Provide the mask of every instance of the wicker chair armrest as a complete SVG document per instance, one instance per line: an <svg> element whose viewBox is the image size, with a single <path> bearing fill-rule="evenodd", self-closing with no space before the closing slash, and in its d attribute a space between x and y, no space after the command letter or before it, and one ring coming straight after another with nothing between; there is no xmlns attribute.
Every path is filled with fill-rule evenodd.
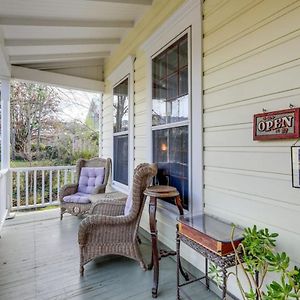
<svg viewBox="0 0 300 300"><path fill-rule="evenodd" d="M119 200L101 200L97 202L93 203L89 211L89 214L98 214L103 215L116 216L123 215L124 213L125 206L126 202L126 199L123 199Z"/></svg>
<svg viewBox="0 0 300 300"><path fill-rule="evenodd" d="M122 226L124 228L125 227L130 226L133 220L134 219L129 216L116 216L96 215L90 215L81 221L78 232L78 242L81 246L85 244L89 234L92 235L94 231L101 235L101 232L105 232L109 227L109 231L113 229L114 227L119 233Z"/></svg>
<svg viewBox="0 0 300 300"><path fill-rule="evenodd" d="M78 188L78 184L66 184L68 185L64 185L60 190L60 197L59 195L60 200L63 200L64 197L68 195L75 194L77 192Z"/></svg>
<svg viewBox="0 0 300 300"><path fill-rule="evenodd" d="M97 186L96 186L92 194L96 194L105 193L106 188L106 184L102 184Z"/></svg>

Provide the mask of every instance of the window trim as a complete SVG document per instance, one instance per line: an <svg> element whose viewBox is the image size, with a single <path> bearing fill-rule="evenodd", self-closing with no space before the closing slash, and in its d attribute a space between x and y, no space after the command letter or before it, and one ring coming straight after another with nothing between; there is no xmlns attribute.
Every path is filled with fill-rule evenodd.
<svg viewBox="0 0 300 300"><path fill-rule="evenodd" d="M117 187L122 190L124 190L128 189L129 181L129 163L130 165L129 158L130 158L129 151L129 142L130 144L129 136L130 116L129 111L130 113L130 95L129 97L130 91L129 93L130 87L130 75L128 74L117 83L113 86L113 94L112 92L113 100L113 104L114 102L114 89L125 81L127 80L128 82L128 122L128 129L123 131L114 132L114 122L113 125L113 139L112 156L113 160L112 161L112 182L113 186ZM128 185L125 184L116 180L114 180L114 147L115 149L114 141L114 137L121 136L126 136L127 134L128 142L128 158L127 156L128 162L128 175L127 182L128 180Z"/></svg>
<svg viewBox="0 0 300 300"><path fill-rule="evenodd" d="M113 180L113 166L112 169L111 184L114 189L127 193L128 193L130 188L132 184L133 173L134 167L134 153L133 149L134 141L134 116L133 112L134 98L134 91L133 78L134 68L133 64L135 59L133 56L129 56L107 77L111 84L111 89L112 101L111 105L113 105L113 89L119 84L127 78L128 78L128 107L129 105L128 118L129 121L128 126L128 130L116 133L113 132L113 114L112 117L112 148L111 152L113 158L114 154L113 143L114 136L121 135L128 133L128 185L123 184L119 182Z"/></svg>
<svg viewBox="0 0 300 300"><path fill-rule="evenodd" d="M190 69L191 78L189 90L191 91L192 104L190 107L190 117L191 157L190 159L192 176L191 177L191 186L192 198L189 212L193 214L203 213L203 196L204 192L203 183L203 168L204 164L203 159L203 99L202 95L203 91L202 84L202 33L201 10L201 1L195 0L187 0L151 37L147 39L141 47L146 55L146 64L147 92L146 99L148 99L147 108L148 113L147 120L147 128L146 137L148 152L148 161L152 161L152 67L152 58L157 52L161 51L165 48L181 33L189 27L191 27L191 34L190 53L193 64ZM162 215L169 219L175 218L173 206L167 203L160 202L158 206Z"/></svg>
<svg viewBox="0 0 300 300"><path fill-rule="evenodd" d="M152 125L151 130L151 141L152 145L151 152L151 160L153 163L153 131L160 130L175 128L186 126L188 127L188 147L189 145L188 154L188 174L189 206L189 210L185 209L186 212L191 212L192 202L192 181L191 183L192 175L192 168L191 155L192 151L191 147L192 143L191 127L191 123L192 115L191 117L192 96L192 87L191 83L192 75L191 69L192 65L191 48L192 39L191 36L191 27L189 26L168 43L153 55L151 57L151 66L154 59L169 48L173 46L187 34L188 58L188 65L187 63L188 71L188 119L184 121L173 122L160 125ZM153 105L153 96L152 92L153 78L153 72L151 67L151 102ZM167 202L162 202L161 205L166 207L172 211L171 208L173 205ZM152 117L152 108L151 110L151 119Z"/></svg>

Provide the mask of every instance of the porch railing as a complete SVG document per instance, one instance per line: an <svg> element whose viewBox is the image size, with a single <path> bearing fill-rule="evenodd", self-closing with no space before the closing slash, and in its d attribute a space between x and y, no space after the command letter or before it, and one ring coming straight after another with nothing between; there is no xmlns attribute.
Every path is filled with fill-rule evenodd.
<svg viewBox="0 0 300 300"><path fill-rule="evenodd" d="M0 171L0 230L4 221L7 211L9 205L8 201L9 197L9 184L8 186L9 178L9 170L7 169Z"/></svg>
<svg viewBox="0 0 300 300"><path fill-rule="evenodd" d="M75 175L75 166L57 166L53 167L35 167L13 168L10 169L11 173L10 179L11 183L11 201L10 206L11 210L18 210L23 209L43 207L51 205L57 205L59 202L59 189L65 184L70 183L74 183Z"/></svg>

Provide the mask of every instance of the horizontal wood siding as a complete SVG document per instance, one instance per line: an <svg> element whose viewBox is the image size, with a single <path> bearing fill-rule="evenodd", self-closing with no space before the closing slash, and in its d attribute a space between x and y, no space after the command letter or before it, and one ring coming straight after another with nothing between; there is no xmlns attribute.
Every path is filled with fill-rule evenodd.
<svg viewBox="0 0 300 300"><path fill-rule="evenodd" d="M112 159L113 151L113 97L111 93L112 89L111 84L110 86L107 82L105 92L103 96L103 117L102 132L103 130L101 143L102 145L102 153L103 157L111 157Z"/></svg>
<svg viewBox="0 0 300 300"><path fill-rule="evenodd" d="M288 108L290 104L300 107L300 2L293 0L276 1L270 0L241 1L237 0L206 0L204 4L204 23L203 56L204 76L203 80L204 92L204 154L205 208L206 212L245 226L256 224L261 227L267 227L280 234L278 248L287 252L295 263L300 263L299 251L300 241L300 190L291 188L290 146L296 141L290 140L262 142L252 141L252 122L253 114L261 112L263 108L269 111Z"/></svg>
<svg viewBox="0 0 300 300"><path fill-rule="evenodd" d="M142 51L138 51L135 64L135 101L134 106L135 124L134 128L135 142L135 166L143 162L148 161L147 138L146 132L150 130L147 125L148 114L147 101L151 101L146 96L146 89L147 85L146 78L146 59L145 55Z"/></svg>

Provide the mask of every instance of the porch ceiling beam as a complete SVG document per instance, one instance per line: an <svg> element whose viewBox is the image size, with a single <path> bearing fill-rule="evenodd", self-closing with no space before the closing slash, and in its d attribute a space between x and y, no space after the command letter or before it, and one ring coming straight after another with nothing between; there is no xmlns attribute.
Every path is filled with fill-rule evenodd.
<svg viewBox="0 0 300 300"><path fill-rule="evenodd" d="M54 62L44 63L37 63L27 64L23 67L30 68L41 70L61 69L66 68L84 67L93 66L103 66L104 64L104 59L99 58L101 59L89 59L85 60L67 61Z"/></svg>
<svg viewBox="0 0 300 300"><path fill-rule="evenodd" d="M117 38L101 38L99 39L6 39L4 40L5 46L10 46L14 47L21 46L54 46L61 45L65 46L70 45L104 45L119 44L121 39Z"/></svg>
<svg viewBox="0 0 300 300"><path fill-rule="evenodd" d="M12 78L22 80L34 82L40 82L46 84L58 86L66 88L89 91L98 92L104 92L104 82L95 80L88 79L80 77L73 76L43 71L32 69L16 66L12 66Z"/></svg>
<svg viewBox="0 0 300 300"><path fill-rule="evenodd" d="M1 28L0 29L0 77L10 77L11 69L11 68L8 55L5 48L3 36Z"/></svg>
<svg viewBox="0 0 300 300"><path fill-rule="evenodd" d="M87 0L85 1L90 1L105 2L112 3L129 4L146 5L152 5L153 0Z"/></svg>
<svg viewBox="0 0 300 300"><path fill-rule="evenodd" d="M0 25L24 26L52 27L73 27L104 28L131 28L135 25L133 20L85 20L55 19L35 18L24 17L5 16L0 16Z"/></svg>
<svg viewBox="0 0 300 300"><path fill-rule="evenodd" d="M10 56L11 65L12 64L19 64L28 63L41 62L62 61L78 60L92 58L102 58L107 57L111 54L108 50L103 52L99 52L77 53L73 53L55 54L33 55L14 55Z"/></svg>

